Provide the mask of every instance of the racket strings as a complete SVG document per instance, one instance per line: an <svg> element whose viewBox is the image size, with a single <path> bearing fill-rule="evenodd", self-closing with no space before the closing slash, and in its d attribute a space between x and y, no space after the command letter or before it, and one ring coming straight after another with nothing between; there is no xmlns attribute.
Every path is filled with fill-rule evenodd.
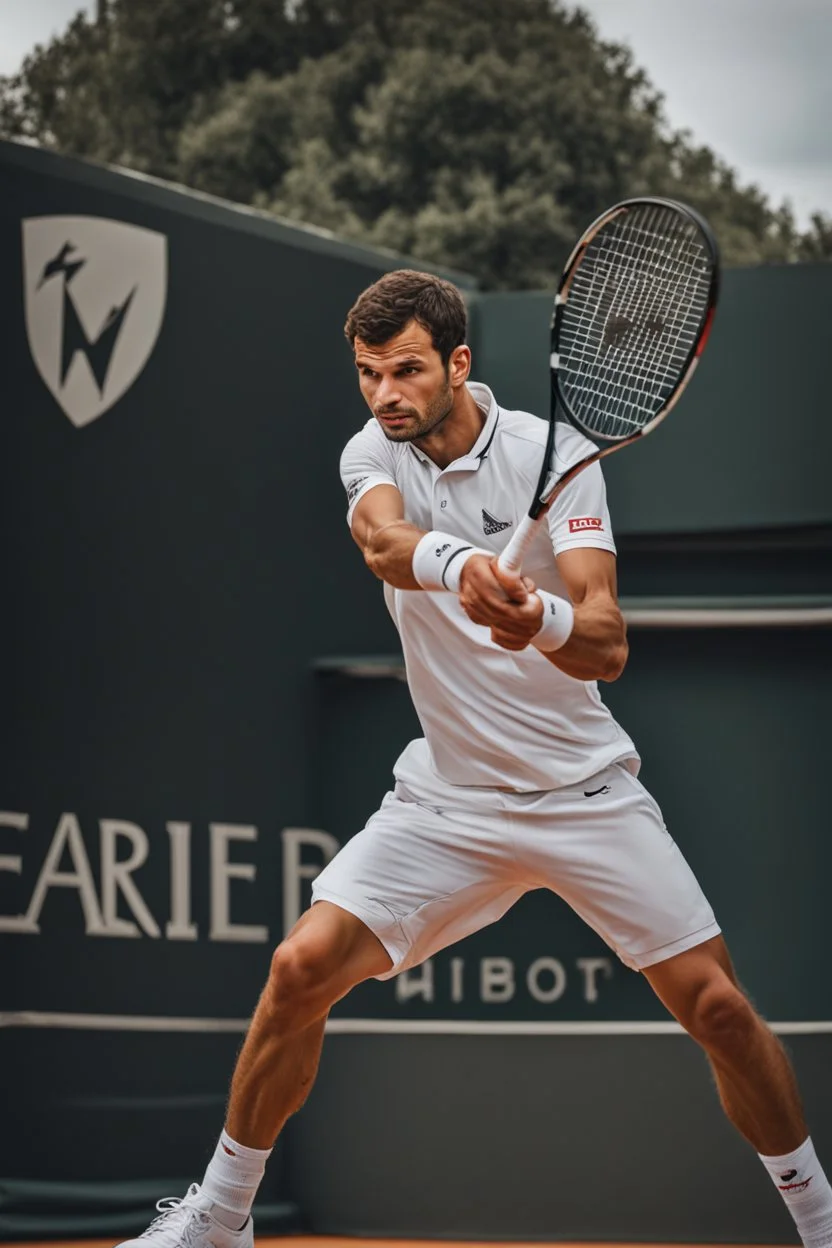
<svg viewBox="0 0 832 1248"><path fill-rule="evenodd" d="M595 403L598 398L610 401L599 405L601 415L608 415L617 399L636 410L628 415L626 411L618 413L620 432L626 433L644 423L644 414L649 418L673 388L696 337L696 325L683 315L678 315L670 304L668 293L674 279L678 281L678 270L669 264L658 267L654 264L652 272L636 279L622 308L611 307L604 333L589 331L592 354L588 391L584 396L584 404ZM661 332L667 336L661 349L657 349L656 338ZM640 334L632 334L632 324L645 326ZM602 359L612 351L617 352L618 360ZM682 290L682 304L686 303L687 290ZM619 357L626 352L626 363Z"/></svg>
<svg viewBox="0 0 832 1248"><path fill-rule="evenodd" d="M593 315L598 292L591 281L575 335L576 369L580 376L580 393L576 396L584 420L593 412L595 424L609 435L625 435L644 424L667 397L695 339L698 316L692 321L683 313L689 310L689 286L696 288L696 269L689 263L680 265L680 248L675 255L651 255L648 251L655 236L651 230L631 230L596 249L598 270L602 275L602 292L596 308L603 316ZM670 294L681 285L682 314L673 315ZM665 339L660 348L657 339L662 333Z"/></svg>
<svg viewBox="0 0 832 1248"><path fill-rule="evenodd" d="M581 330L587 333L596 370L603 351L629 348L629 362L635 374L665 374L666 379L674 376L673 360L681 345L686 351L695 337L697 327L683 314L689 311L691 283L695 295L701 254L699 248L690 249L688 239L677 240L673 254L655 249L656 229L631 227L619 232L617 237L601 239L596 251L603 272L606 298L599 300L599 310L607 313L601 334L601 325L592 321L593 302L591 289L581 315ZM669 331L665 359L655 351L655 338L661 330ZM634 339L633 325L641 325L643 332ZM609 286L611 277L617 278L611 300ZM681 295L677 311L670 296Z"/></svg>
<svg viewBox="0 0 832 1248"><path fill-rule="evenodd" d="M712 260L694 222L663 206L649 205L618 216L604 226L588 246L573 277L559 335L560 386L576 418L590 431L612 439L624 438L644 427L660 411L683 374L708 310Z"/></svg>
<svg viewBox="0 0 832 1248"><path fill-rule="evenodd" d="M622 253L620 238L597 249L604 275L604 292L597 306L604 318L593 317L593 289L588 290L575 341L582 345L577 362L583 383L583 408L591 404L603 421L618 408L618 425L615 431L626 433L644 423L672 388L695 338L699 318L690 319L690 287L696 288L696 266L676 248L676 255L653 255L648 267L648 250L653 236L647 231L630 229L627 250ZM625 270L618 263L622 255L628 270L622 280L614 280L611 300L609 280ZM680 294L680 311L675 312L670 293ZM641 332L633 333L633 326L641 326ZM656 342L663 333L664 343Z"/></svg>

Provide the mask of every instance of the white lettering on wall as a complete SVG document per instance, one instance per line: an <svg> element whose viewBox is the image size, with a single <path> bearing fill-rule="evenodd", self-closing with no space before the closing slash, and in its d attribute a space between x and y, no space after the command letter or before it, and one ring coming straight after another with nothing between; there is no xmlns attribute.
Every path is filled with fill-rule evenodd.
<svg viewBox="0 0 832 1248"><path fill-rule="evenodd" d="M159 938L162 933L131 877L133 872L143 865L148 856L149 845L146 833L136 824L119 820L101 819L100 824L101 852L101 881L102 909L107 935L131 938L138 937L143 933L153 938ZM120 893L138 922L118 917L118 898ZM130 841L131 852L128 858L119 861L117 843L119 839Z"/></svg>
<svg viewBox="0 0 832 1248"><path fill-rule="evenodd" d="M191 865L191 823L173 821L167 823L166 827L170 840L170 920L166 923L165 933L167 940L188 941L195 941L198 937L197 925L191 921L191 885L190 881Z"/></svg>
<svg viewBox="0 0 832 1248"><path fill-rule="evenodd" d="M548 955L538 957L525 967L509 957L486 957L473 962L472 973L466 978L466 958L454 955L445 962L425 963L431 969L422 977L415 969L404 973L396 980L396 1000L401 1003L416 998L431 1002L459 1005L470 1001L485 1004L498 1004L520 999L527 994L528 999L544 1006L563 1000L571 987L573 1000L579 988L583 1002L595 1005L599 998L599 981L613 977L614 963L610 957L576 958L574 965L576 974L561 960Z"/></svg>
<svg viewBox="0 0 832 1248"><path fill-rule="evenodd" d="M259 831L254 826L213 823L209 825L211 866L211 915L209 939L213 941L264 943L268 940L268 927L260 925L233 924L230 917L230 880L237 879L253 882L256 877L256 866L252 863L228 862L228 846L231 841L256 842Z"/></svg>
<svg viewBox="0 0 832 1248"><path fill-rule="evenodd" d="M594 1004L598 999L597 975L600 971L606 979L611 979L613 972L613 968L611 958L579 958L575 963L583 975L584 984L583 995L586 1002Z"/></svg>
<svg viewBox="0 0 832 1248"><path fill-rule="evenodd" d="M550 1004L560 999L566 989L567 981L565 969L560 961L551 957L539 957L528 968L526 979L528 991L535 1001L545 1004ZM552 984L548 987L542 986L540 980L541 975L552 976Z"/></svg>
<svg viewBox="0 0 832 1248"><path fill-rule="evenodd" d="M511 959L503 957L490 957L481 959L480 968L480 992L481 1000L486 1003L497 1003L509 1001L515 996L514 964Z"/></svg>
<svg viewBox="0 0 832 1248"><path fill-rule="evenodd" d="M26 916L27 930L35 933L40 931L38 923L45 900L50 888L59 887L77 889L85 921L86 934L99 936L108 934L98 901L91 869L76 816L71 813L64 813L59 822L36 883ZM60 862L66 849L69 853L74 871L60 871Z"/></svg>
<svg viewBox="0 0 832 1248"><path fill-rule="evenodd" d="M49 893L53 888L75 889L86 935L126 939L146 938L194 942L201 935L193 916L192 853L205 851L206 837L195 838L191 822L167 821L167 851L141 827L127 820L100 819L98 844L85 845L78 817L64 812L54 830L28 902L9 906L20 913L0 914L0 932L39 935ZM472 1004L498 1005L521 999L543 1007L567 999L597 1006L604 983L614 977L614 959L602 956L577 958L568 964L549 955L520 961L507 957L474 958L466 971L466 957L453 951L453 956L431 960L396 977L393 987L397 1004L441 1004L456 1007ZM236 843L257 844L259 829L250 825L210 823L207 844L209 859L208 888L209 920L208 935L211 941L261 944L269 940L269 927L234 921L246 916L246 890L239 885L256 882L256 862L231 860L244 854ZM284 930L288 931L301 915L308 885L341 848L335 836L321 829L287 826L281 833ZM169 868L169 918L158 922L140 891L141 870L156 853L154 898L159 896L159 873ZM0 811L0 832L30 833L30 815L15 811ZM24 876L24 852L0 853L0 872ZM93 873L96 851L100 856L100 890Z"/></svg>
<svg viewBox="0 0 832 1248"><path fill-rule="evenodd" d="M434 978L434 966L432 960L428 960L415 970L402 971L395 979L395 992L397 1002L405 1002L417 997L427 1002L433 1002L435 989Z"/></svg>
<svg viewBox="0 0 832 1248"><path fill-rule="evenodd" d="M41 913L51 888L73 888L78 892L86 934L119 938L162 937L162 930L141 892L138 874L153 852L146 830L128 820L106 819L99 820L100 891L76 814L63 814L51 839L27 907L20 905L20 913L0 914L0 931L39 935ZM269 939L268 927L234 922L231 916L234 881L255 882L257 869L255 863L229 860L231 842L257 842L258 828L248 825L218 823L209 825L209 938L214 941L262 943ZM288 828L283 830L283 893L286 931L296 922L303 907L303 883L313 879L341 848L335 836L320 829ZM170 880L170 910L163 934L167 940L196 941L200 933L192 915L192 824L176 820L166 823ZM0 810L0 831L6 827L17 833L30 830L28 813ZM0 855L0 871L23 876L24 856L19 853L4 853ZM318 862L302 862L302 853L309 846L318 853ZM71 861L62 867L65 856Z"/></svg>
<svg viewBox="0 0 832 1248"><path fill-rule="evenodd" d="M282 830L283 860L283 919L284 935L288 934L300 917L303 907L302 881L314 879L339 850L340 844L334 836L320 829L287 827ZM301 852L304 846L321 850L322 862L316 864L302 863Z"/></svg>
<svg viewBox="0 0 832 1248"><path fill-rule="evenodd" d="M461 1003L464 997L464 982L463 978L464 966L464 959L460 957L455 957L451 959L450 967L451 975L451 1001L456 1004Z"/></svg>
<svg viewBox="0 0 832 1248"><path fill-rule="evenodd" d="M25 912L15 916L11 915L0 915L0 932L6 932L37 931L27 925L27 920ZM5 827L12 828L20 832L28 830L28 814L17 812L0 811L0 828ZM14 873L18 875L22 874L22 856L18 855L2 854L0 858L0 870Z"/></svg>

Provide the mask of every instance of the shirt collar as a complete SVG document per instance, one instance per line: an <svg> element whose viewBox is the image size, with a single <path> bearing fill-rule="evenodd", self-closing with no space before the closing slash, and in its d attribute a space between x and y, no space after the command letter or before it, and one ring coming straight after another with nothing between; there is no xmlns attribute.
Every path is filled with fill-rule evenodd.
<svg viewBox="0 0 832 1248"><path fill-rule="evenodd" d="M468 382L466 384L469 392L486 418L475 444L467 454L454 461L449 467L469 469L478 469L481 463L488 455L496 430L500 409L490 388L482 383ZM429 457L411 442L410 449L422 463L432 463Z"/></svg>

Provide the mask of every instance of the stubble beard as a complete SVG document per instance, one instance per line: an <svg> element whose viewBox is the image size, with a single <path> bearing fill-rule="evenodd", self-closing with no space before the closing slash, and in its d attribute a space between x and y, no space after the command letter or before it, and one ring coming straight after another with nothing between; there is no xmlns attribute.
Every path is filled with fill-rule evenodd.
<svg viewBox="0 0 832 1248"><path fill-rule="evenodd" d="M437 430L450 414L453 408L454 400L452 387L448 384L446 388L431 400L423 415L410 408L396 413L413 419L417 422L415 428L401 429L392 428L378 421L387 440L398 442L412 442L424 439Z"/></svg>

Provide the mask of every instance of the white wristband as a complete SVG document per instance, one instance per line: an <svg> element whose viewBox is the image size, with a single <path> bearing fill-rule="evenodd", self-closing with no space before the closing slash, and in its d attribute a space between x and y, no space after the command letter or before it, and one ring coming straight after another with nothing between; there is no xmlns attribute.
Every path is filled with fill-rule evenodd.
<svg viewBox="0 0 832 1248"><path fill-rule="evenodd" d="M424 590L459 593L461 569L472 555L484 554L492 558L492 553L475 547L463 539L440 531L432 531L425 534L416 547L412 559L412 570L414 578Z"/></svg>
<svg viewBox="0 0 832 1248"><path fill-rule="evenodd" d="M543 622L539 631L532 639L531 644L541 652L550 652L561 648L569 638L574 626L574 612L571 602L537 588L536 593L542 599L544 609Z"/></svg>

